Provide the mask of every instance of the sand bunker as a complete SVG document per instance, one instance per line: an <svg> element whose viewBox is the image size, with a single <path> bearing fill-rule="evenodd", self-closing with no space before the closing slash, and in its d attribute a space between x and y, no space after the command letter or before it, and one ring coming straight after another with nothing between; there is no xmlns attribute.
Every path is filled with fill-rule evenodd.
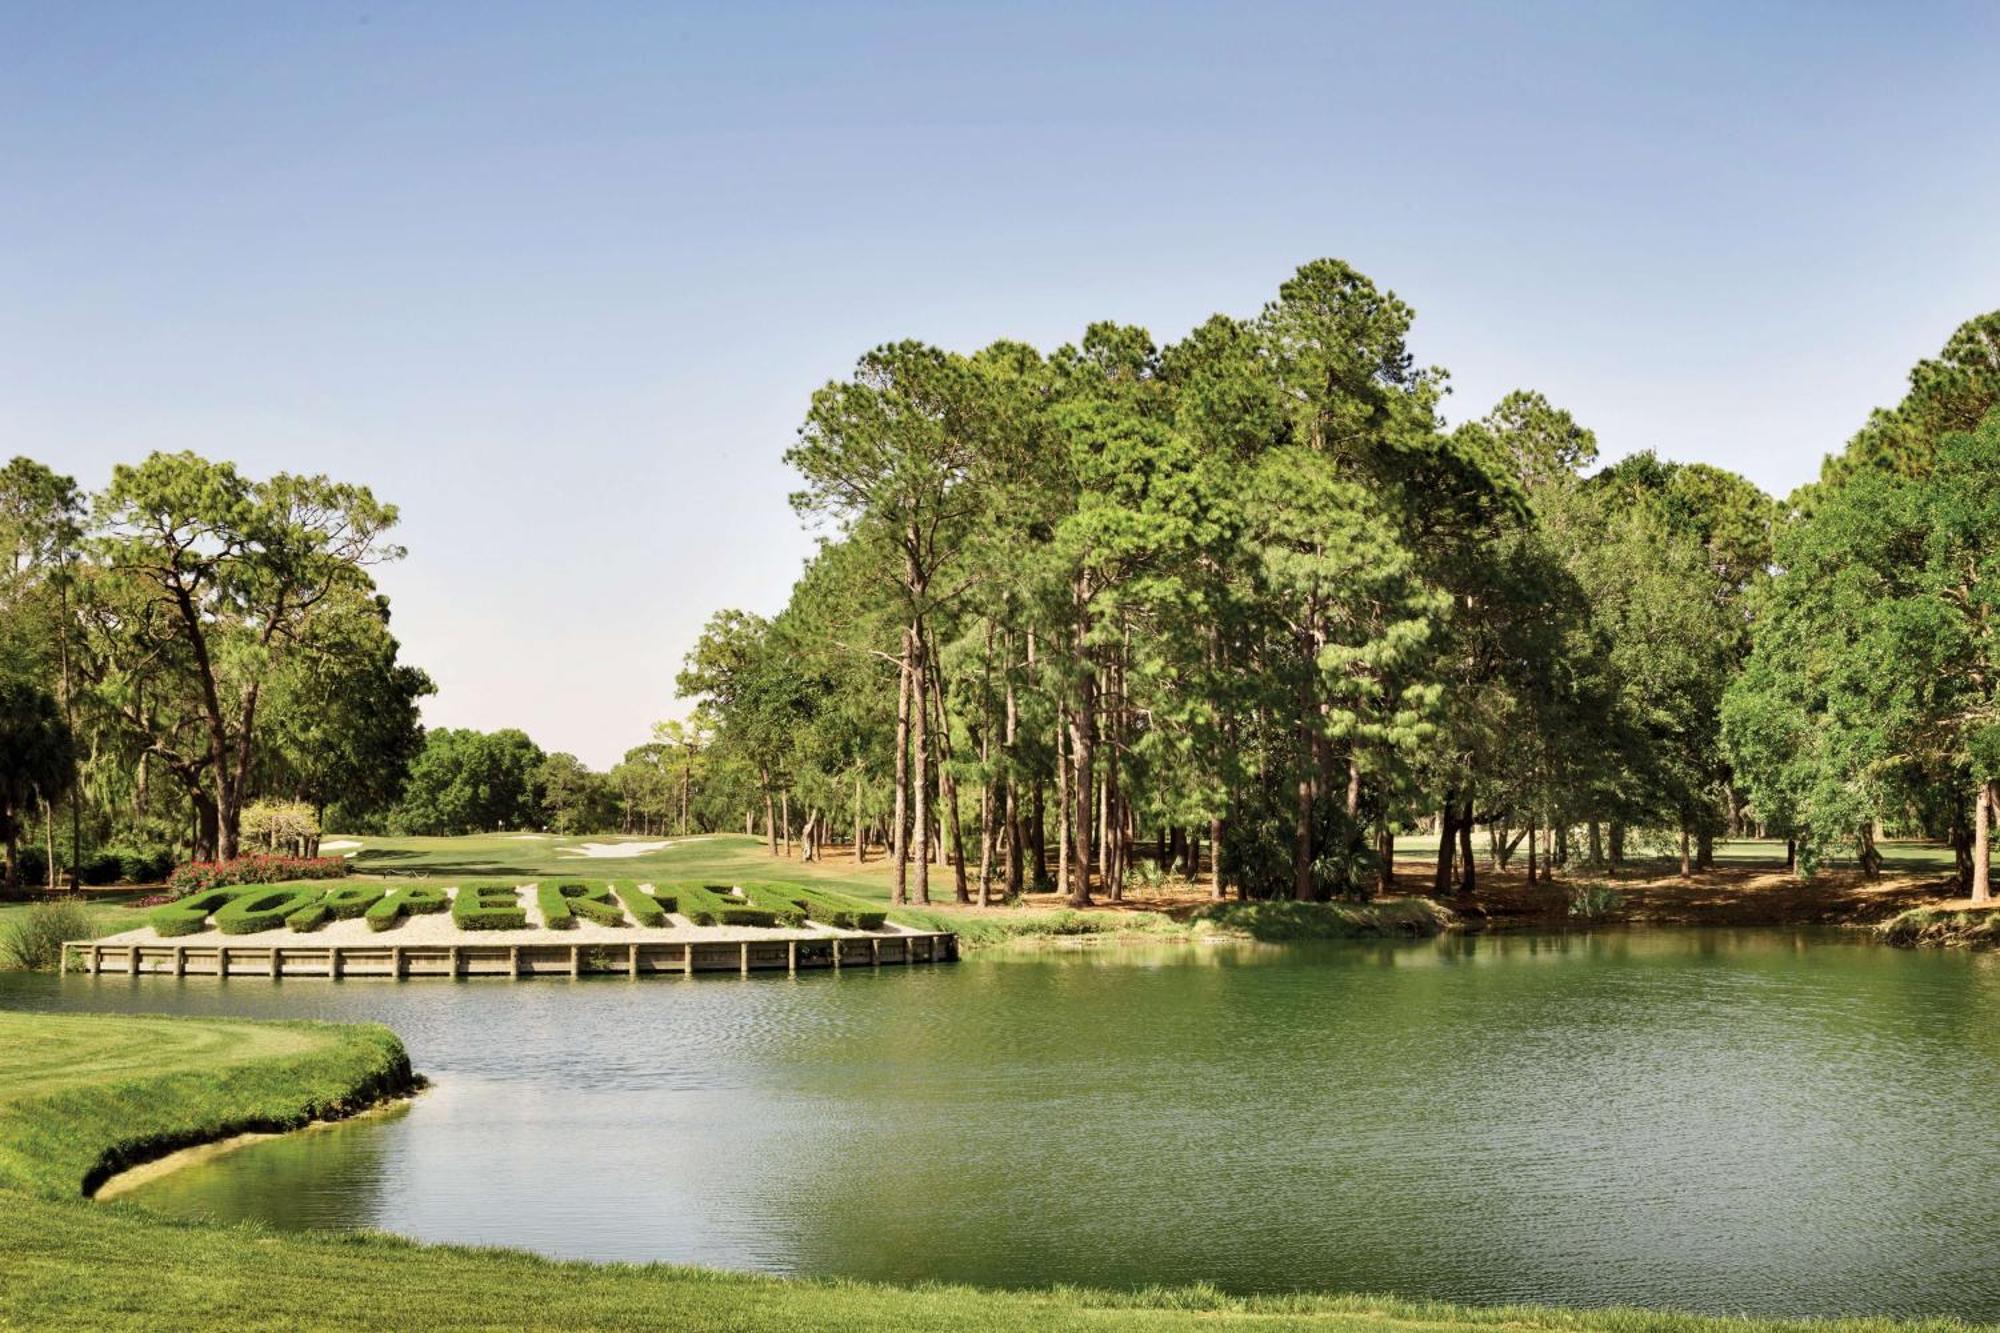
<svg viewBox="0 0 2000 1333"><path fill-rule="evenodd" d="M348 852L362 848L363 843L357 840L345 839L337 839L323 842L319 845L319 851L324 854Z"/></svg>
<svg viewBox="0 0 2000 1333"><path fill-rule="evenodd" d="M575 846L555 849L560 854L572 855L595 859L621 859L638 857L667 848L672 844L668 840L612 843L586 843Z"/></svg>

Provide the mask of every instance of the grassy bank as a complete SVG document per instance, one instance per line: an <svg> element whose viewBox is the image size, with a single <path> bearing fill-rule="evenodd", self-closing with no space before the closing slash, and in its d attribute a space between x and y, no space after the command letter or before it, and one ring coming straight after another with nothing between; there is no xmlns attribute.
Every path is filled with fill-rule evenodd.
<svg viewBox="0 0 2000 1333"><path fill-rule="evenodd" d="M891 920L920 929L957 932L962 949L1053 945L1081 940L1163 942L1234 938L1272 942L1437 935L1453 925L1452 913L1427 899L1409 898L1361 904L1270 901L1209 903L1182 920L1157 912L1126 910L965 909L949 906L892 908Z"/></svg>
<svg viewBox="0 0 2000 1333"><path fill-rule="evenodd" d="M286 1125L368 1101L409 1074L400 1045L384 1028L0 1013L0 1253L8 1279L0 1287L0 1325L43 1327L403 1327L419 1319L429 1328L564 1327L1035 1329L1240 1327L1399 1330L1497 1328L1666 1333L1741 1333L1766 1329L1867 1330L1915 1327L1883 1321L1783 1324L1630 1311L1575 1312L1521 1307L1481 1309L1362 1296L1316 1295L1238 1298L1200 1287L1117 1293L1060 1288L1027 1292L991 1292L952 1286L899 1287L840 1281L791 1281L666 1266L560 1263L513 1252L415 1244L385 1236L287 1235L158 1217L129 1204L95 1204L80 1197L85 1184L107 1164L250 1127Z"/></svg>
<svg viewBox="0 0 2000 1333"><path fill-rule="evenodd" d="M1948 947L1989 948L2000 947L2000 907L1961 909L1934 907L1919 907L1902 912L1875 928L1884 942L1905 947Z"/></svg>

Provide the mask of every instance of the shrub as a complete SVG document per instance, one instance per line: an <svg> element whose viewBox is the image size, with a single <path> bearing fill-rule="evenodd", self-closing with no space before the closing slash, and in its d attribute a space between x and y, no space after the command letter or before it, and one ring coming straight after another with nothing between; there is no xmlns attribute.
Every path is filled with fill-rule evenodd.
<svg viewBox="0 0 2000 1333"><path fill-rule="evenodd" d="M327 891L322 901L334 919L350 919L363 916L370 907L380 900L387 891L383 885L368 883L355 883L336 887Z"/></svg>
<svg viewBox="0 0 2000 1333"><path fill-rule="evenodd" d="M78 899L63 898L36 903L19 914L0 931L0 962L10 967L34 970L48 970L58 966L64 941L89 938L96 933L87 911Z"/></svg>
<svg viewBox="0 0 2000 1333"><path fill-rule="evenodd" d="M199 891L154 908L149 914L149 921L156 933L164 937L191 935L205 929L209 915L221 909L236 898L254 892L254 886L230 886Z"/></svg>
<svg viewBox="0 0 2000 1333"><path fill-rule="evenodd" d="M778 911L780 924L796 926L809 919L834 928L869 930L880 929L886 921L886 909L879 909L823 891L793 886L763 885L746 885L743 892L759 906L770 907Z"/></svg>
<svg viewBox="0 0 2000 1333"><path fill-rule="evenodd" d="M234 897L214 913L215 925L224 934L250 934L278 928L292 915L317 903L324 892L315 886L272 886Z"/></svg>
<svg viewBox="0 0 2000 1333"><path fill-rule="evenodd" d="M332 918L332 913L322 897L285 917L285 924L290 930L301 933L316 930Z"/></svg>
<svg viewBox="0 0 2000 1333"><path fill-rule="evenodd" d="M1569 888L1568 913L1571 917L1591 921L1607 920L1624 912L1625 901L1622 893L1608 885L1600 883L1580 883Z"/></svg>
<svg viewBox="0 0 2000 1333"><path fill-rule="evenodd" d="M118 883L125 873L123 857L115 851L101 850L84 857L77 867L77 878L81 884L89 886L104 886Z"/></svg>
<svg viewBox="0 0 2000 1333"><path fill-rule="evenodd" d="M168 886L178 893L190 893L198 890L236 885L257 885L345 877L351 868L344 857L322 857L246 856L218 862L190 862L175 868Z"/></svg>
<svg viewBox="0 0 2000 1333"><path fill-rule="evenodd" d="M444 911L450 903L442 889L425 884L412 884L397 888L365 910L364 917L371 931L382 931L394 927L406 915L424 914Z"/></svg>
<svg viewBox="0 0 2000 1333"><path fill-rule="evenodd" d="M738 926L769 927L777 924L777 914L772 910L729 896L726 887L690 884L671 885L678 906L677 910L699 926Z"/></svg>
<svg viewBox="0 0 2000 1333"><path fill-rule="evenodd" d="M174 854L171 848L160 845L115 844L104 849L99 855L104 859L114 858L118 861L117 881L142 885L166 881L174 866Z"/></svg>
<svg viewBox="0 0 2000 1333"><path fill-rule="evenodd" d="M552 929L573 929L580 915L598 925L619 926L626 925L623 912L607 886L573 882L558 884L543 883L538 887L537 902L545 926Z"/></svg>
<svg viewBox="0 0 2000 1333"><path fill-rule="evenodd" d="M645 928L660 928L669 925L667 914L676 909L676 899L671 895L649 894L637 883L621 882L613 886L613 892L638 925Z"/></svg>
<svg viewBox="0 0 2000 1333"><path fill-rule="evenodd" d="M18 883L25 888L31 889L37 886L46 885L48 881L48 860L45 852L39 847L24 845L17 849L15 864Z"/></svg>
<svg viewBox="0 0 2000 1333"><path fill-rule="evenodd" d="M454 893L451 909L454 924L464 930L491 930L526 929L527 921L525 911L520 904L516 888L510 885L468 886L459 886Z"/></svg>

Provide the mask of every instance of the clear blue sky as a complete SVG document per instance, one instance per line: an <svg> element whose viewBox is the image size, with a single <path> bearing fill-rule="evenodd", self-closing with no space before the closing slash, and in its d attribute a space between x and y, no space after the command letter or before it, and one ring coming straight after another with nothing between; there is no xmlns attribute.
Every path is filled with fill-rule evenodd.
<svg viewBox="0 0 2000 1333"><path fill-rule="evenodd" d="M1597 430L1607 459L1642 448L1734 467L1780 494L1803 480L1965 317L2000 305L2000 9L1990 4L972 5L47 3L0 3L0 454L29 453L100 486L114 461L168 447L365 482L402 508L409 559L382 574L408 654L440 681L432 723L522 728L604 766L673 709L672 674L704 618L724 604L775 611L807 550L780 459L812 390L873 343L909 336L967 350L1004 335L1053 347L1099 317L1141 323L1167 341L1216 310L1250 315L1303 260L1344 257L1417 307L1417 353L1453 372L1452 416L1476 416L1511 387L1538 387Z"/></svg>

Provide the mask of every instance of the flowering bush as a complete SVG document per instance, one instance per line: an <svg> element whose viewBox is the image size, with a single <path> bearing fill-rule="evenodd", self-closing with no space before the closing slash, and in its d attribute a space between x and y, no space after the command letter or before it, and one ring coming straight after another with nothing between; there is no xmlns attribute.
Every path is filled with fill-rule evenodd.
<svg viewBox="0 0 2000 1333"><path fill-rule="evenodd" d="M177 896L214 888L284 882L298 880L341 878L349 875L349 862L341 856L307 858L269 855L257 855L216 862L190 862L177 867L169 879L169 887Z"/></svg>

